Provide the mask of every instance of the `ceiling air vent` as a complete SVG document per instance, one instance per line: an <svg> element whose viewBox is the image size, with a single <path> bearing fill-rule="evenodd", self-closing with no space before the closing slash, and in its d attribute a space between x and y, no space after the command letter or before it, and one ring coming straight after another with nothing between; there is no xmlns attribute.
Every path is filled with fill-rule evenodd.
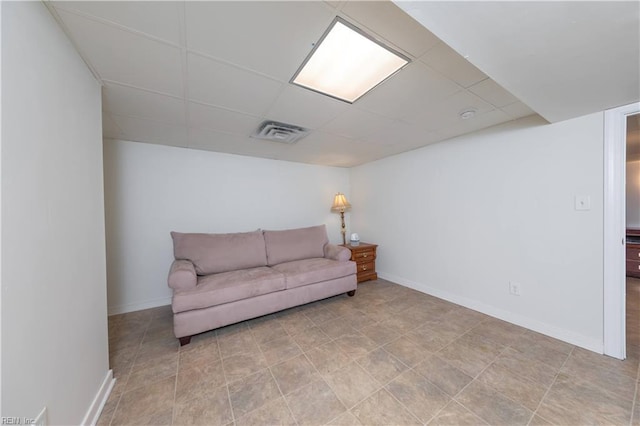
<svg viewBox="0 0 640 426"><path fill-rule="evenodd" d="M261 124L252 136L255 138L269 140L283 143L292 144L308 134L309 130L298 126L272 121L266 121Z"/></svg>

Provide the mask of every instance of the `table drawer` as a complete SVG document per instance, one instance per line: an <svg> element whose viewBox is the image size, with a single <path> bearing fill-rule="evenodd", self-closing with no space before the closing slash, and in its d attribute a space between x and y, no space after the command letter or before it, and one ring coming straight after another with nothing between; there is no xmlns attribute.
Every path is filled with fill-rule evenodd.
<svg viewBox="0 0 640 426"><path fill-rule="evenodd" d="M636 246L627 246L626 249L626 259L629 260L635 260L640 261L640 247Z"/></svg>
<svg viewBox="0 0 640 426"><path fill-rule="evenodd" d="M368 261L364 262L361 261L357 262L357 273L375 272L375 263L372 259L372 261Z"/></svg>
<svg viewBox="0 0 640 426"><path fill-rule="evenodd" d="M353 253L353 260L358 261L374 260L375 258L375 251L372 247L371 249L359 251Z"/></svg>
<svg viewBox="0 0 640 426"><path fill-rule="evenodd" d="M630 276L640 276L640 261L632 260L627 260L626 263L626 274Z"/></svg>

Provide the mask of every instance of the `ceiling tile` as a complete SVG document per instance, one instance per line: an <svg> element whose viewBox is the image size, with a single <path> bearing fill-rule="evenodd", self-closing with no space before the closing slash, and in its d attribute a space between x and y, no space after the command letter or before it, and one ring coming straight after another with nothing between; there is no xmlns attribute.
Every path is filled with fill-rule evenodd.
<svg viewBox="0 0 640 426"><path fill-rule="evenodd" d="M477 95L486 101L497 107L501 107L518 102L518 99L491 79L488 78L470 87L468 90Z"/></svg>
<svg viewBox="0 0 640 426"><path fill-rule="evenodd" d="M127 27L176 44L180 44L180 30L178 9L181 5L177 2L163 1L82 1L60 2L56 1L51 4L58 10L74 10Z"/></svg>
<svg viewBox="0 0 640 426"><path fill-rule="evenodd" d="M245 70L194 54L188 54L188 77L189 99L212 105L231 109L248 114L261 115L274 103L284 84Z"/></svg>
<svg viewBox="0 0 640 426"><path fill-rule="evenodd" d="M507 122L513 119L500 110L492 110L468 120L459 120L463 123L453 123L446 127L438 130L437 133L442 141L457 136L470 133L479 130L484 129L499 124Z"/></svg>
<svg viewBox="0 0 640 426"><path fill-rule="evenodd" d="M383 129L388 125L392 123L391 119L372 113L358 109L353 106L349 106L344 112L321 128L322 131L347 138L355 139L364 138Z"/></svg>
<svg viewBox="0 0 640 426"><path fill-rule="evenodd" d="M280 121L312 129L316 129L344 112L347 108L348 104L306 89L291 85L287 85L282 93L275 103L268 111L266 115L270 119Z"/></svg>
<svg viewBox="0 0 640 426"><path fill-rule="evenodd" d="M90 62L102 79L115 81L180 97L183 95L182 84L180 50L176 48L118 28L102 24L61 10L59 15L71 33L81 52Z"/></svg>
<svg viewBox="0 0 640 426"><path fill-rule="evenodd" d="M463 110L471 108L476 110L476 117L470 120L473 120L482 114L494 109L494 107L468 91L462 90L441 102L423 109L416 109L405 117L406 121L429 130L436 130L453 125L458 125L462 126L464 122L469 120L463 120L458 116Z"/></svg>
<svg viewBox="0 0 640 426"><path fill-rule="evenodd" d="M123 116L112 114L112 118L122 131L122 139L131 141L152 143L171 146L182 147L186 147L187 143L187 131L185 126L173 125L146 119Z"/></svg>
<svg viewBox="0 0 640 426"><path fill-rule="evenodd" d="M417 108L424 108L425 104L433 104L460 90L460 86L423 64L417 61L410 64L361 98L356 104L360 108L385 116L396 119L403 118Z"/></svg>
<svg viewBox="0 0 640 426"><path fill-rule="evenodd" d="M260 122L260 118L255 116L240 113L220 108L189 102L189 125L191 126L210 129L228 133L232 133L244 136L248 136L254 132Z"/></svg>
<svg viewBox="0 0 640 426"><path fill-rule="evenodd" d="M347 1L342 8L342 12L397 47L417 58L441 41L391 1Z"/></svg>
<svg viewBox="0 0 640 426"><path fill-rule="evenodd" d="M368 161L372 158L375 158L375 152L381 148L376 147L372 147L365 143L360 142L319 131L315 131L292 146L290 150L282 154L281 159L286 159L290 161L300 161L312 164L319 164L340 167L350 167Z"/></svg>
<svg viewBox="0 0 640 426"><path fill-rule="evenodd" d="M535 111L534 111L523 103L521 102L516 102L509 105L499 108L513 118L520 118L535 114Z"/></svg>
<svg viewBox="0 0 640 426"><path fill-rule="evenodd" d="M168 123L181 124L185 124L185 104L183 100L138 89L111 83L106 83L103 87L103 109L118 114L151 119Z"/></svg>
<svg viewBox="0 0 640 426"><path fill-rule="evenodd" d="M392 146L396 147L405 146L413 148L428 144L435 133L429 131L417 126L399 122L394 122L390 125L388 125L379 131L362 139L363 141L371 144Z"/></svg>
<svg viewBox="0 0 640 426"><path fill-rule="evenodd" d="M190 131L188 146L190 148L218 152L222 152L240 155L254 156L263 158L278 159L278 156L284 151L291 149L290 145L277 142L263 140L237 135L219 132L213 130L201 128L195 128Z"/></svg>
<svg viewBox="0 0 640 426"><path fill-rule="evenodd" d="M467 60L444 43L440 43L423 55L420 60L465 88L473 85L487 78L487 76Z"/></svg>
<svg viewBox="0 0 640 426"><path fill-rule="evenodd" d="M187 42L188 48L271 76L282 81L289 81L333 19L334 13L329 6L320 2L303 1L275 2L254 2L214 1L210 2L186 2Z"/></svg>

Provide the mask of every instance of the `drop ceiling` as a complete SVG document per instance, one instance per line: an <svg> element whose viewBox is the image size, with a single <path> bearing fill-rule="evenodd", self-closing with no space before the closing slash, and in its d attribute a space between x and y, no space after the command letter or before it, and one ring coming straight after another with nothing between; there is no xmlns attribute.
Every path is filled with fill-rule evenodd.
<svg viewBox="0 0 640 426"><path fill-rule="evenodd" d="M482 68L494 72L500 79L498 83L390 1L315 1L109 2L46 2L49 8L103 86L103 134L106 139L117 139L340 167L354 166L536 113L546 114L546 108L518 84L519 75L508 79L481 60ZM410 58L411 63L353 104L348 104L293 85L289 81L312 48L337 15ZM310 129L310 134L292 145L250 138L264 120L283 122ZM469 108L477 110L474 118L462 120L458 113ZM558 74L550 68L546 79ZM585 114L580 108L574 116Z"/></svg>

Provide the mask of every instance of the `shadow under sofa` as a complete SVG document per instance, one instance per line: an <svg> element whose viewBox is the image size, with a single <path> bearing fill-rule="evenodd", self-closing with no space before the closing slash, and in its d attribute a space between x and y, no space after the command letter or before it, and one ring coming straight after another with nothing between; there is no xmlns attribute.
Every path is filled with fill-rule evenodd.
<svg viewBox="0 0 640 426"><path fill-rule="evenodd" d="M173 291L172 303L174 332L181 345L188 344L193 335L235 323L344 293L353 296L357 287L356 266L350 259L350 249L328 243L325 225L311 227L276 231L260 230L252 232L224 234L191 234L172 232L175 259L169 271L168 284Z"/></svg>

